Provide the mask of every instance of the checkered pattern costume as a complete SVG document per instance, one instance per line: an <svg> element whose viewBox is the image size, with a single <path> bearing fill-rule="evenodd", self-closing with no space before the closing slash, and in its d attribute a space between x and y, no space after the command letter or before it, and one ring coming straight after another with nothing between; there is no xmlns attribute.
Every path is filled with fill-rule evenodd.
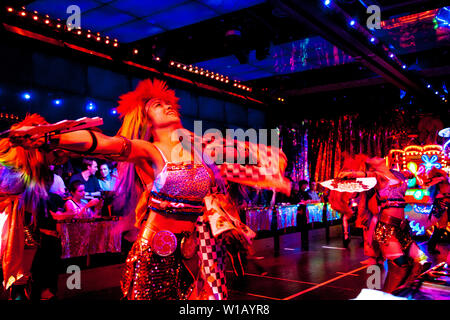
<svg viewBox="0 0 450 320"><path fill-rule="evenodd" d="M205 221L201 216L196 223L199 248L198 254L201 262L201 268L202 276L206 281L205 285L209 287L210 290L205 290L212 293L208 296L207 300L223 300L227 299L228 295L226 284L225 266L226 250L220 238L214 238L211 232L211 229L208 222Z"/></svg>
<svg viewBox="0 0 450 320"><path fill-rule="evenodd" d="M198 150L201 145L202 153L216 163L219 167L221 176L228 181L234 182L254 187L269 189L289 194L291 186L290 181L283 175L287 164L287 160L285 154L277 147L234 140L217 139L212 136L201 137L194 135L192 141ZM232 161L228 162L230 155Z"/></svg>

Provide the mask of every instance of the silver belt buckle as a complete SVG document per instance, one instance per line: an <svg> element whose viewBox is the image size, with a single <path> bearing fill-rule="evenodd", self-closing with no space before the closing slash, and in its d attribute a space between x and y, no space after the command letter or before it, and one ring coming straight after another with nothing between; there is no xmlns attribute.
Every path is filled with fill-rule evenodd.
<svg viewBox="0 0 450 320"><path fill-rule="evenodd" d="M177 239L175 235L171 231L165 230L161 230L163 231L158 231L153 237L151 246L154 252L155 252L160 256L165 257L170 255L175 252L175 251L177 247Z"/></svg>

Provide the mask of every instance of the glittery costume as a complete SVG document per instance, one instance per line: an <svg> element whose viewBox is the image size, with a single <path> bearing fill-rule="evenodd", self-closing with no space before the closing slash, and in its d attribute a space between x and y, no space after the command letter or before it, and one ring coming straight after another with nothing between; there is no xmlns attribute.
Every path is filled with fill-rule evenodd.
<svg viewBox="0 0 450 320"><path fill-rule="evenodd" d="M187 298L192 288L193 280L183 263L179 245L173 254L165 257L159 256L151 247L151 243L141 235L133 245L126 262L125 273L121 285L124 296L130 299L174 299L178 300ZM211 177L203 164L169 163L160 150L160 152L165 162L165 166L155 180L151 192L150 209L162 214L203 215L203 208L202 201L209 191L211 186ZM178 233L176 236L179 244L184 235Z"/></svg>
<svg viewBox="0 0 450 320"><path fill-rule="evenodd" d="M411 237L411 231L408 223L405 219L401 219L389 215L385 209L392 208L404 208L406 205L404 198L407 188L406 182L399 175L396 171L390 171L399 178L401 182L395 185L390 185L378 191L379 198L379 202L381 206L379 217L379 220L375 229L374 240L378 242L381 245L387 244L393 238L397 239L401 245L402 249L405 250L410 246L413 241Z"/></svg>

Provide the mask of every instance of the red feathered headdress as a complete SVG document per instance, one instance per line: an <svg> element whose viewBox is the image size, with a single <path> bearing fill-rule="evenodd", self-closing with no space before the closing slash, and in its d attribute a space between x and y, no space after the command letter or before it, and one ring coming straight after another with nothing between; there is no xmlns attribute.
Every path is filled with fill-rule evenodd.
<svg viewBox="0 0 450 320"><path fill-rule="evenodd" d="M175 96L175 91L168 88L166 82L156 79L152 80L146 79L139 82L135 90L127 93L120 96L119 100L119 104L117 110L121 118L136 108L141 107L148 101L155 98L163 100L166 103L172 105L173 108L179 109L178 102L179 98Z"/></svg>

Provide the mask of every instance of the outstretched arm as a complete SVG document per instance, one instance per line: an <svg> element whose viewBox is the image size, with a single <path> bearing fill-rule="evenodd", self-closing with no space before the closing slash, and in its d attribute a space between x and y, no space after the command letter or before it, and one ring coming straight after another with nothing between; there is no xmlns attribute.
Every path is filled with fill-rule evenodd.
<svg viewBox="0 0 450 320"><path fill-rule="evenodd" d="M159 153L152 143L144 140L134 139L130 140L124 137L118 136L108 136L96 131L81 130L62 134L51 137L48 142L48 146L53 149L60 149L107 159L111 160L124 161L138 163L144 159L153 163L158 160Z"/></svg>

